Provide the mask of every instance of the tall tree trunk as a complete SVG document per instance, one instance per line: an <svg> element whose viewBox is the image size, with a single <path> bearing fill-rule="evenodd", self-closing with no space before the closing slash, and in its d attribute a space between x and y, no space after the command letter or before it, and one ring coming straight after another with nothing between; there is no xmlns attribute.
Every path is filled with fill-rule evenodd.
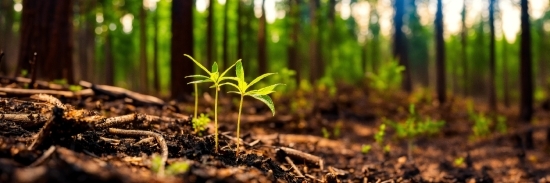
<svg viewBox="0 0 550 183"><path fill-rule="evenodd" d="M443 36L443 21L442 4L442 0L437 0L437 9L435 21L436 45L437 52L436 55L436 60L437 84L437 88L438 100L440 104L444 104L446 101L446 75L445 68L445 44Z"/></svg>
<svg viewBox="0 0 550 183"><path fill-rule="evenodd" d="M520 119L523 123L528 124L531 122L533 110L533 87L532 64L531 41L530 25L528 9L528 0L520 0L521 8L521 34L520 53L521 57L520 70L520 79L521 83L520 88L521 97L520 106ZM528 150L533 148L532 130L528 130L530 131L525 134L525 146Z"/></svg>
<svg viewBox="0 0 550 183"><path fill-rule="evenodd" d="M96 35L95 30L97 22L96 19L96 14L94 13L87 13L86 16L85 25L86 23L85 35L85 39L87 44L85 45L86 53L86 72L85 79L89 81L96 82L95 78L94 80L96 62L95 59L95 55L96 55L95 51L96 41L95 42ZM96 0L90 0L88 5L87 5L89 9L88 10L89 12L93 12L95 10L96 6Z"/></svg>
<svg viewBox="0 0 550 183"><path fill-rule="evenodd" d="M194 74L194 63L183 55L184 54L194 55L193 44L194 46L193 33L193 11L194 5L193 1L183 0L172 0L172 26L171 30L172 32L171 55L171 92L172 98L179 100L183 100L186 95L190 95L193 91L193 86L188 84L185 76Z"/></svg>
<svg viewBox="0 0 550 183"><path fill-rule="evenodd" d="M258 38L258 57L259 65L258 63L259 69L259 74L262 74L267 72L267 51L266 37L267 31L266 33L267 25L265 11L265 0L262 0L261 9L262 11L261 16L259 21Z"/></svg>
<svg viewBox="0 0 550 183"><path fill-rule="evenodd" d="M393 2L395 11L394 16L394 26L393 49L393 54L396 59L399 59L399 64L406 68L402 75L403 76L402 87L403 90L409 93L412 91L411 75L407 52L407 40L406 36L402 30L403 25L403 21L405 13L405 0L397 0Z"/></svg>
<svg viewBox="0 0 550 183"><path fill-rule="evenodd" d="M0 64L0 70L4 75L8 75L8 71L11 69L8 69L10 58L16 49L11 47L15 47L15 44L12 44L16 41L14 37L15 37L13 29L14 17L15 13L13 7L15 2L11 0L4 0L0 2L0 48L4 53L5 55L3 59Z"/></svg>
<svg viewBox="0 0 550 183"><path fill-rule="evenodd" d="M206 61L206 67L210 67L214 61L216 53L214 30L215 27L214 22L214 16L215 16L214 12L214 8L215 4L218 1L214 0L210 0L209 3L208 11L207 24L207 45L206 52L207 50Z"/></svg>
<svg viewBox="0 0 550 183"><path fill-rule="evenodd" d="M147 48L147 36L146 38L147 32L146 21L147 15L146 10L143 4L143 2L140 2L141 6L140 5L139 22L139 27L140 29L139 38L140 46L139 44L140 54L140 67L139 65L140 73L139 71L140 82L138 82L139 87L141 92L147 93L149 84L148 79L148 73Z"/></svg>
<svg viewBox="0 0 550 183"><path fill-rule="evenodd" d="M287 49L288 54L287 65L290 69L295 71L295 81L297 85L301 78L301 74L299 64L300 66L300 59L298 59L298 44L299 22L299 0L289 0L289 18L287 18L288 26L287 30L289 31L289 43Z"/></svg>
<svg viewBox="0 0 550 183"><path fill-rule="evenodd" d="M497 109L496 92L496 88L495 81L496 73L495 42L495 37L494 16L494 8L495 0L490 0L489 7L489 21L490 35L489 56L489 91L489 106L491 111L496 111Z"/></svg>
<svg viewBox="0 0 550 183"><path fill-rule="evenodd" d="M154 28L153 33L153 84L155 92L159 93L160 91L160 84L159 71L158 52L158 41L159 19L159 15L158 2L157 5L157 9L155 9L153 16L154 16L153 23Z"/></svg>
<svg viewBox="0 0 550 183"><path fill-rule="evenodd" d="M237 21L237 59L243 59L243 38L242 36L244 32L243 31L243 7L242 9L243 3L240 1L242 0L237 0L237 18L238 16Z"/></svg>
<svg viewBox="0 0 550 183"><path fill-rule="evenodd" d="M106 34L105 45L104 50L105 48L105 55L104 64L105 62L104 68L105 76L104 81L106 85L114 85L114 58L112 42L112 36L110 31L109 30L104 34Z"/></svg>
<svg viewBox="0 0 550 183"><path fill-rule="evenodd" d="M65 79L70 83L74 83L73 79L72 54L73 45L70 39L72 34L72 1L64 2L56 0L45 1L23 0L23 7L21 33L21 44L19 58L18 70L25 69L30 67L29 60L31 60L35 52L37 53L37 76L47 80L61 79Z"/></svg>
<svg viewBox="0 0 550 183"><path fill-rule="evenodd" d="M317 10L317 4L316 0L311 0L309 1L310 15L310 29L309 54L309 60L310 78L310 82L313 83L319 79L320 78L319 71L319 67L320 63L318 61L318 52L317 46L318 48L317 37L318 32L317 27L318 27L317 20L316 12Z"/></svg>
<svg viewBox="0 0 550 183"><path fill-rule="evenodd" d="M468 62L467 47L468 32L466 25L466 0L463 0L463 8L461 14L461 25L462 23L461 32L461 55L463 71L462 75L463 85L463 95L465 96L469 95L469 85L470 87L469 78Z"/></svg>
<svg viewBox="0 0 550 183"><path fill-rule="evenodd" d="M508 43L506 38L504 34L503 33L502 48L502 60L503 84L503 99L504 105L507 109L510 105L510 96L509 91L510 89L509 82L508 59Z"/></svg>
<svg viewBox="0 0 550 183"><path fill-rule="evenodd" d="M223 36L223 66L227 68L229 66L228 43L228 27L229 23L228 21L228 17L229 1L226 1L224 7L224 17Z"/></svg>

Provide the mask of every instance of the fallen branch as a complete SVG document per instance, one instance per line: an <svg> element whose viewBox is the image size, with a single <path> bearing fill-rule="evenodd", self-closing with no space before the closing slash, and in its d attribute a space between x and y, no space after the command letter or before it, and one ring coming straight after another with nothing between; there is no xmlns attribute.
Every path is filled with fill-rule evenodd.
<svg viewBox="0 0 550 183"><path fill-rule="evenodd" d="M164 175L164 171L166 162L168 158L168 148L165 140L162 135L159 134L154 132L139 130L126 130L114 128L109 128L108 131L113 134L139 136L151 136L155 137L156 140L160 147L161 151L161 164L159 168L158 175Z"/></svg>
<svg viewBox="0 0 550 183"><path fill-rule="evenodd" d="M94 92L103 94L108 95L115 98L122 98L126 97L138 102L146 104L158 105L162 105L161 106L165 104L165 102L159 98L153 96L142 94L118 87L106 85L98 85L85 81L80 81L79 84L84 87L87 88L91 88Z"/></svg>
<svg viewBox="0 0 550 183"><path fill-rule="evenodd" d="M280 147L276 150L284 152L287 155L291 156L295 158L300 158L304 160L308 161L314 164L319 166L322 171L324 168L324 163L323 159L317 156L304 152L295 149L284 147Z"/></svg>
<svg viewBox="0 0 550 183"><path fill-rule="evenodd" d="M93 91L89 89L85 89L80 91L75 92L71 91L48 90L42 89L30 89L14 88L10 88L0 87L0 92L4 93L7 95L26 96L38 94L44 94L60 96L71 98L79 96L90 96L95 95Z"/></svg>
<svg viewBox="0 0 550 183"><path fill-rule="evenodd" d="M298 168L291 159L287 156L286 155L285 159L291 166L296 174L299 176L303 177L304 176L300 171Z"/></svg>

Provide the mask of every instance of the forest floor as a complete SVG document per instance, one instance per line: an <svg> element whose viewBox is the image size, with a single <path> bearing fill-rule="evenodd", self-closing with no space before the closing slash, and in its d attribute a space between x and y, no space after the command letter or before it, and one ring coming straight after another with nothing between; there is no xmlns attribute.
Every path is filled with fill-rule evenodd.
<svg viewBox="0 0 550 183"><path fill-rule="evenodd" d="M219 104L219 151L215 150L213 120L202 134L195 133L190 120L194 105L192 96L188 103L167 102L159 105L157 98L84 83L84 91L59 93L51 92L54 87L41 83L48 90L24 89L24 82L2 79L0 104L1 117L0 126L0 182L225 182L550 182L550 147L547 141L550 113L541 107L536 108L534 124L522 126L517 119L517 110L501 108L500 113L508 118L508 132L504 134L495 133L480 139L471 139L473 121L469 119L465 99L452 98L444 106L430 101L428 95L381 94L368 89L341 85L333 96L323 89L312 92L298 91L285 96L273 96L277 113L274 117L264 104L250 100L244 102L241 126L241 150L236 154L236 131L237 109L235 96L222 95ZM384 118L399 121L406 120L408 113L407 109L410 102L415 102L419 114L447 121L444 127L436 136L415 138L412 153L412 159L407 156L407 142L394 138L395 131L389 128L385 139L392 149L387 153L383 153L382 148L375 144L373 137ZM156 163L152 156L167 153L166 167L180 162L189 166L186 171L173 175L155 173L150 169ZM525 149L520 136L529 127L533 129L534 149ZM200 112L212 112L213 98L206 94L200 97ZM366 153L361 152L364 144L372 144L372 149ZM57 87L55 91L66 91L68 87ZM484 111L484 106L475 106L479 110ZM34 95L47 92L52 95ZM123 130L141 130L124 133ZM455 162L462 157L463 163Z"/></svg>

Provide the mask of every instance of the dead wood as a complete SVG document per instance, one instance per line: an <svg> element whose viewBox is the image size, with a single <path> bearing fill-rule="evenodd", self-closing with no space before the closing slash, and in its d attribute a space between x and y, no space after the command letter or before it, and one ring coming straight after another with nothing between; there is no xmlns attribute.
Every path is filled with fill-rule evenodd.
<svg viewBox="0 0 550 183"><path fill-rule="evenodd" d="M87 88L91 88L94 92L107 95L116 98L124 98L126 97L140 103L152 105L157 105L161 106L165 104L165 103L162 99L149 95L142 94L118 87L106 85L101 85L93 84L89 82L85 81L80 81L79 84L84 87Z"/></svg>
<svg viewBox="0 0 550 183"><path fill-rule="evenodd" d="M61 96L69 98L72 98L80 96L93 96L94 92L93 91L89 89L85 89L80 91L72 92L74 91L63 91L55 90L35 89L30 89L14 88L10 88L0 87L0 92L5 93L5 95L12 96L28 96L38 94L46 94L50 95Z"/></svg>
<svg viewBox="0 0 550 183"><path fill-rule="evenodd" d="M299 169L294 163L287 155L285 158L286 161L288 161L286 162L290 164L294 171L298 176L302 177L304 176L300 171Z"/></svg>
<svg viewBox="0 0 550 183"><path fill-rule="evenodd" d="M324 163L323 159L317 156L304 152L294 149L286 147L280 147L276 150L279 151L281 151L285 153L285 154L294 158L299 158L303 160L309 161L309 162L319 166L322 171L324 168Z"/></svg>
<svg viewBox="0 0 550 183"><path fill-rule="evenodd" d="M41 80L36 80L34 84L40 87L40 88L44 88L54 90L68 90L68 87L66 86ZM31 78L19 77L13 77L15 78L10 77L6 77L0 76L0 80L3 80L9 82L14 82L26 84L31 84L32 80Z"/></svg>

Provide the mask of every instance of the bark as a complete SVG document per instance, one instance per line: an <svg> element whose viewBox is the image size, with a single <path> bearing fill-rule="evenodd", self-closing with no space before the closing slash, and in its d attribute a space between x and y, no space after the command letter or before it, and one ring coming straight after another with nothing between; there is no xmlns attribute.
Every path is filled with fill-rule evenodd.
<svg viewBox="0 0 550 183"><path fill-rule="evenodd" d="M228 45L228 17L229 1L226 1L224 7L224 17L223 36L223 59L223 65L224 67L228 67L229 66Z"/></svg>
<svg viewBox="0 0 550 183"><path fill-rule="evenodd" d="M215 46L214 25L214 16L215 16L214 12L214 8L216 1L217 0L210 0L209 3L208 11L207 24L207 47L206 49L207 53L206 59L206 63L205 63L207 68L211 66L213 64L215 56Z"/></svg>
<svg viewBox="0 0 550 183"><path fill-rule="evenodd" d="M520 102L520 119L523 123L528 124L531 122L533 110L533 87L532 64L531 41L530 25L528 9L528 0L520 0L521 8L521 31L520 54L520 89L520 93L521 97ZM525 138L524 142L527 149L532 149L533 147L532 130L525 134Z"/></svg>
<svg viewBox="0 0 550 183"><path fill-rule="evenodd" d="M495 61L495 37L494 16L494 12L495 0L490 0L489 7L489 22L490 34L489 55L489 90L488 88L489 94L489 107L491 111L497 111L496 90L495 79L496 75L495 71L496 66Z"/></svg>
<svg viewBox="0 0 550 183"><path fill-rule="evenodd" d="M159 18L158 11L158 6L157 4L157 9L155 10L153 15L154 17L153 22L154 26L153 37L153 84L155 92L160 92L160 84L159 71L158 52L158 36L159 24L158 26Z"/></svg>
<svg viewBox="0 0 550 183"><path fill-rule="evenodd" d="M437 48L436 56L436 60L437 84L437 88L438 100L440 104L444 104L446 101L446 89L445 54L445 44L443 36L443 21L442 4L442 0L437 0L437 8L435 24L436 42L436 50Z"/></svg>
<svg viewBox="0 0 550 183"><path fill-rule="evenodd" d="M73 47L71 39L72 33L72 1L62 1L57 0L45 1L23 0L23 8L21 28L21 44L18 63L18 71L25 69L30 70L29 60L33 59L33 54L36 52L38 56L37 61L37 76L48 80L61 79L66 79L69 83L73 83L72 51Z"/></svg>
<svg viewBox="0 0 550 183"><path fill-rule="evenodd" d="M264 4L265 6L265 0L262 0L262 12L261 16L259 20L258 39L258 62L259 62L258 66L259 74L262 74L267 72L267 51L266 37L267 31L266 33L267 25L265 13L265 9Z"/></svg>
<svg viewBox="0 0 550 183"><path fill-rule="evenodd" d="M140 61L139 72L140 82L138 82L139 87L141 92L146 93L148 92L148 88L149 84L148 79L148 70L147 51L146 47L147 43L147 39L146 35L147 35L146 21L147 15L145 7L144 7L142 2L140 2L141 5L139 15L139 38L140 46L139 44L140 56Z"/></svg>
<svg viewBox="0 0 550 183"><path fill-rule="evenodd" d="M465 96L469 95L469 88L470 84L469 81L469 77L467 49L467 38L468 34L466 24L466 8L467 10L466 4L466 0L463 0L463 8L461 14L462 22L461 20L462 25L461 30L461 55L463 71L462 75L463 81L463 95Z"/></svg>
<svg viewBox="0 0 550 183"><path fill-rule="evenodd" d="M299 83L301 74L299 64L300 66L300 59L298 59L298 35L300 27L299 26L299 0L289 0L289 18L287 18L288 24L289 36L290 36L288 45L287 50L288 54L287 63L289 69L296 71L295 80L297 84Z"/></svg>
<svg viewBox="0 0 550 183"><path fill-rule="evenodd" d="M393 56L400 61L398 63L406 68L403 72L402 76L402 89L409 93L412 91L412 87L410 74L410 70L407 52L407 40L406 36L402 30L403 25L403 21L405 13L405 2L402 0L397 0L393 2L395 11L394 16L394 25L393 48Z"/></svg>
<svg viewBox="0 0 550 183"><path fill-rule="evenodd" d="M193 86L185 83L190 82L185 76L194 74L194 63L182 54L188 54L192 56L194 52L193 47L194 43L193 36L193 11L194 5L193 1L183 0L172 0L172 26L171 31L172 31L171 54L171 94L173 99L182 100L186 96L191 94L193 91Z"/></svg>

